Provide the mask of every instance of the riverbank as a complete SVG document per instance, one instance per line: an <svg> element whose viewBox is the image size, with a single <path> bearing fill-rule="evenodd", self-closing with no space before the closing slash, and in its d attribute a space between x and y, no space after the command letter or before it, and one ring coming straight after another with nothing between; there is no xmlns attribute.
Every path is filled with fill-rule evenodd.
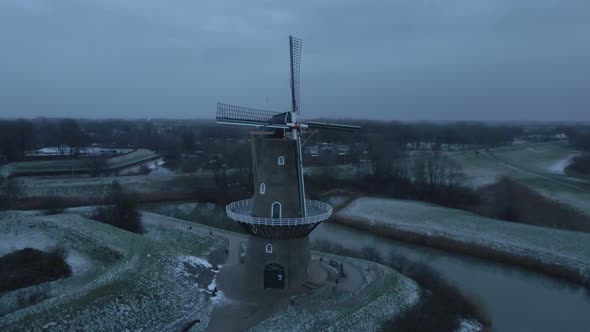
<svg viewBox="0 0 590 332"><path fill-rule="evenodd" d="M458 252L469 255L524 267L579 283L590 289L590 234L544 228L500 221L481 217L464 211L439 207L426 203L389 199L361 197L353 201L338 212L333 217L337 222L402 241Z"/></svg>

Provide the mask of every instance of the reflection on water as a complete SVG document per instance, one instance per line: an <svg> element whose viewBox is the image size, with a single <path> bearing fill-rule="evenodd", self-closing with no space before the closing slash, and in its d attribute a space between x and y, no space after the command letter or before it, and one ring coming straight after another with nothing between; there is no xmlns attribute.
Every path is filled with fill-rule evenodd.
<svg viewBox="0 0 590 332"><path fill-rule="evenodd" d="M365 246L374 246L384 257L388 257L392 250L413 260L427 264L464 292L480 300L489 314L495 331L514 331L518 332L533 331L576 331L585 332L590 331L590 294L585 288L540 274L509 265L501 264L421 246L412 245L376 236L368 232L330 222L321 224L311 235L311 241L325 241L338 243L352 249L359 249Z"/></svg>

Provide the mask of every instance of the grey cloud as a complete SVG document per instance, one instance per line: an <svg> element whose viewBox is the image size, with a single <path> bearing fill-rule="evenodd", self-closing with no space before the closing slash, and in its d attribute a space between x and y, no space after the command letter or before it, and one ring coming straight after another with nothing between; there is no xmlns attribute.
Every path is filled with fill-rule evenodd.
<svg viewBox="0 0 590 332"><path fill-rule="evenodd" d="M487 0L307 1L289 2L267 1L214 1L210 2L138 0L52 0L0 0L0 116L147 117L212 118L216 102L222 101L256 107L284 110L289 106L287 34L294 34L304 39L302 70L302 104L305 117L362 117L408 120L590 120L590 101L586 93L590 84L590 2L574 0Z"/></svg>

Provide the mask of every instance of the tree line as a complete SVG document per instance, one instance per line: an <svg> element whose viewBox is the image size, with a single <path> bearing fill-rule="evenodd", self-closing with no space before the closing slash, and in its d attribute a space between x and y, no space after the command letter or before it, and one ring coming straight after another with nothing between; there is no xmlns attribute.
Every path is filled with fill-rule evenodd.
<svg viewBox="0 0 590 332"><path fill-rule="evenodd" d="M3 159L8 162L24 160L26 152L37 147L53 146L58 148L59 152L62 156L76 156L80 151L80 149L90 143L90 137L81 127L78 121L72 119L50 120L29 120L20 119L16 120L0 120L0 161Z"/></svg>
<svg viewBox="0 0 590 332"><path fill-rule="evenodd" d="M0 159L7 161L23 160L26 150L47 146L62 147L62 154L75 155L80 152L80 148L92 144L107 148L147 148L158 152L172 161L176 160L180 165L183 154L204 153L209 157L207 161L216 156L227 164L239 164L248 160L242 157L232 160L238 144L248 138L248 132L254 128L220 125L213 120L189 120L143 119L132 120L116 119L55 119L40 118L36 119L0 120ZM513 139L522 135L525 127L521 125L503 124L490 124L470 122L440 123L406 123L395 121L339 120L324 120L325 121L360 124L361 130L355 133L327 130L323 130L310 137L309 145L323 142L350 145L352 154L358 159L363 158L362 153L366 152L380 153L384 145L392 150L402 150L409 146L425 143L433 150L440 150L443 145L452 146L457 148L488 147L510 144Z"/></svg>

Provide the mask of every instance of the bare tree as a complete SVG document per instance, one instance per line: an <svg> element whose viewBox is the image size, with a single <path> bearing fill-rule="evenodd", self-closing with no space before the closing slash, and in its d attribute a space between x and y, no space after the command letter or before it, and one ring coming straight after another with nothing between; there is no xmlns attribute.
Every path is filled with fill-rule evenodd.
<svg viewBox="0 0 590 332"><path fill-rule="evenodd" d="M137 201L135 196L131 193L125 192L121 185L116 181L112 181L111 194L107 199L108 205L102 207L98 207L94 212L93 219L103 222L122 229L137 233L143 233L143 227L141 223L141 216L137 208Z"/></svg>
<svg viewBox="0 0 590 332"><path fill-rule="evenodd" d="M14 179L4 179L0 176L0 208L4 208L9 209L16 207L16 201L21 197L23 189L23 185L18 181Z"/></svg>
<svg viewBox="0 0 590 332"><path fill-rule="evenodd" d="M95 177L96 177L103 173L107 168L107 163L106 159L101 157L102 156L91 156L85 160L86 167L89 169L90 175L90 176Z"/></svg>
<svg viewBox="0 0 590 332"><path fill-rule="evenodd" d="M0 121L0 157L4 156L0 159L6 159L6 161L17 161L23 159L26 150L32 147L33 128L30 121L20 119L15 121L10 121L4 120Z"/></svg>
<svg viewBox="0 0 590 332"><path fill-rule="evenodd" d="M61 121L58 125L57 135L56 140L58 143L58 148L62 156L65 155L67 149L69 149L69 154L72 156L79 154L81 148L88 143L88 137L82 130L79 125L77 121L72 119L66 119Z"/></svg>
<svg viewBox="0 0 590 332"><path fill-rule="evenodd" d="M462 170L459 164L441 152L428 152L414 158L410 176L416 187L418 193L429 195L433 193L447 191L451 190L460 185L464 177Z"/></svg>

